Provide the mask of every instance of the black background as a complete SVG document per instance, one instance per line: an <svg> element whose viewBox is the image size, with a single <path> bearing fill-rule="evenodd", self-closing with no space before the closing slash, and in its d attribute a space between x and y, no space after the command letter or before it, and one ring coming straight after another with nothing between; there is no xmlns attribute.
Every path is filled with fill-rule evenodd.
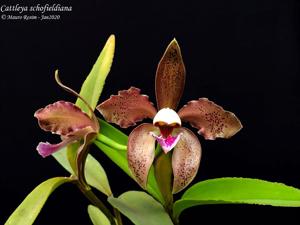
<svg viewBox="0 0 300 225"><path fill-rule="evenodd" d="M280 182L300 188L300 157L298 144L300 127L299 87L299 3L292 1L222 1L140 2L95 0L78 3L73 1L54 2L72 6L72 12L59 13L62 19L55 21L8 21L0 20L1 26L0 40L1 92L1 169L1 195L0 224L4 222L22 200L36 185L49 178L68 174L50 157L43 160L35 150L37 143L46 140L54 142L60 139L39 129L33 114L36 110L48 104L61 99L75 101L73 97L61 90L54 81L54 70L58 68L64 83L78 90L91 68L106 40L113 32L116 36L116 51L113 65L100 101L104 100L119 90L134 86L138 87L154 101L154 77L157 64L165 48L175 36L181 47L187 71L186 87L180 106L184 105L187 101L201 97L207 97L238 115L244 126L243 130L229 140L206 141L200 136L203 152L200 170L194 182L216 177L248 177ZM197 207L187 210L181 215L181 224L300 224L299 208L278 208L266 206L228 205L214 205ZM74 185L68 184L59 188L49 199L35 223L36 224L90 224L86 211L87 201ZM98 150L93 147L92 152L101 162L106 169L114 194L118 195L128 190L140 190L138 186L131 180ZM5 4L18 3L24 5L32 5L44 2L38 1L6 1Z"/></svg>

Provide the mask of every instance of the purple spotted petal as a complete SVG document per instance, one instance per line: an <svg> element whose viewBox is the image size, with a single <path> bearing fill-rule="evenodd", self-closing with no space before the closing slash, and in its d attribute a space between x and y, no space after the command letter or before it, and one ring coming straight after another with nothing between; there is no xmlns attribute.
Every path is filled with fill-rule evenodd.
<svg viewBox="0 0 300 225"><path fill-rule="evenodd" d="M198 100L194 100L189 102L184 107L179 110L178 114L180 118L184 121L190 122L191 125L196 128L199 129L198 133L204 136L205 139L213 140L218 137L223 138L229 138L238 132L242 128L242 124L239 120L232 112L226 111L220 106L211 101L206 98L199 98Z"/></svg>
<svg viewBox="0 0 300 225"><path fill-rule="evenodd" d="M172 150L173 149L180 139L181 134L180 134L173 136L171 135L166 138L165 138L161 135L156 135L156 134L152 132L151 134L153 135L163 150L166 155L170 150Z"/></svg>
<svg viewBox="0 0 300 225"><path fill-rule="evenodd" d="M180 128L181 137L179 141L175 147L173 151L172 160L172 165L174 178L173 185L173 193L177 193L183 189L193 180L197 173L199 167L201 155L201 146L199 141L196 135L191 131L185 128Z"/></svg>
<svg viewBox="0 0 300 225"><path fill-rule="evenodd" d="M119 90L118 95L113 95L107 100L97 106L97 110L102 114L106 121L114 123L118 125L123 128L126 128L134 125L145 118L153 118L157 112L154 106L149 100L148 96L140 94L140 89L133 87L129 88L131 89L120 91Z"/></svg>
<svg viewBox="0 0 300 225"><path fill-rule="evenodd" d="M82 110L72 103L63 101L58 101L43 108L36 111L34 115L38 120L40 126L43 130L52 132L56 134L64 136L82 129L86 127L91 127L96 131L98 127L96 123L85 113Z"/></svg>
<svg viewBox="0 0 300 225"><path fill-rule="evenodd" d="M69 144L77 140L78 138L79 137L76 137L72 138L68 138L57 144L51 144L47 142L40 142L37 147L37 150L40 155L44 158L52 154L65 147Z"/></svg>
<svg viewBox="0 0 300 225"><path fill-rule="evenodd" d="M185 81L185 68L181 54L180 48L175 38L168 46L157 67L155 84L156 96L158 108L159 110L163 108L170 108L174 110L176 109L182 95L184 89Z"/></svg>
<svg viewBox="0 0 300 225"><path fill-rule="evenodd" d="M147 180L149 171L154 159L155 149L155 138L150 133L158 129L151 124L141 124L134 129L130 134L128 140L128 146L127 156L130 169L137 181L140 186L145 189L147 184Z"/></svg>

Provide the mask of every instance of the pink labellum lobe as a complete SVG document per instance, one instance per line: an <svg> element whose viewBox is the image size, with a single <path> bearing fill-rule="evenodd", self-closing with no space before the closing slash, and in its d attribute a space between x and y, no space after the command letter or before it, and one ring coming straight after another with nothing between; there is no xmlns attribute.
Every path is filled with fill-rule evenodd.
<svg viewBox="0 0 300 225"><path fill-rule="evenodd" d="M159 135L159 136L152 132L151 134L153 135L159 144L162 148L165 154L167 153L174 148L180 139L181 134L176 135L174 136L170 135L167 137L166 138L161 135Z"/></svg>

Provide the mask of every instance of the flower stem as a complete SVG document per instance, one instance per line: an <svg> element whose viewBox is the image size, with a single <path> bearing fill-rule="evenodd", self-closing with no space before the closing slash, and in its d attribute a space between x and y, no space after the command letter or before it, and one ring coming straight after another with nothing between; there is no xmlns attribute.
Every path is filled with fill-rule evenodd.
<svg viewBox="0 0 300 225"><path fill-rule="evenodd" d="M85 186L88 190L89 186L86 181L85 174L85 165L89 150L88 145L89 141L93 139L93 134L87 134L84 138L84 142L79 148L77 154L76 162L77 166L77 174L79 182L82 186Z"/></svg>
<svg viewBox="0 0 300 225"><path fill-rule="evenodd" d="M114 214L118 225L123 225L121 215L119 211L115 208L113 208Z"/></svg>
<svg viewBox="0 0 300 225"><path fill-rule="evenodd" d="M179 220L176 218L171 217L174 224L175 225L179 225Z"/></svg>
<svg viewBox="0 0 300 225"><path fill-rule="evenodd" d="M114 217L110 211L98 197L92 192L91 187L87 184L85 176L85 165L89 150L88 145L93 138L95 137L95 133L89 133L91 134L87 134L84 138L84 143L79 147L76 160L77 166L77 174L78 178L77 185L81 191L91 203L100 209L106 216L110 221L111 225L116 225L116 222Z"/></svg>
<svg viewBox="0 0 300 225"><path fill-rule="evenodd" d="M122 150L126 151L127 150L127 146L125 145L120 144L116 142L108 137L100 133L98 133L96 137L96 141L97 140L113 148L118 150Z"/></svg>
<svg viewBox="0 0 300 225"><path fill-rule="evenodd" d="M92 204L97 207L104 213L111 223L112 225L116 225L116 223L113 216L110 211L98 197L92 192L91 188L84 185L78 180L76 184L78 184L77 185L81 191Z"/></svg>

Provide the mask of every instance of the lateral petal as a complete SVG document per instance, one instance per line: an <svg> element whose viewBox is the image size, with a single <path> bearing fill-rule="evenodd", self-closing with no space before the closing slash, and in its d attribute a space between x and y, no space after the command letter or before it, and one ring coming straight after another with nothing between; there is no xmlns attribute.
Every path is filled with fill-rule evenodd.
<svg viewBox="0 0 300 225"><path fill-rule="evenodd" d="M159 110L163 108L170 108L174 110L177 108L179 102L183 92L185 83L185 68L182 57L181 53L180 48L175 38L168 46L157 67L155 85L157 105Z"/></svg>
<svg viewBox="0 0 300 225"><path fill-rule="evenodd" d="M133 87L129 88L131 89L119 91L117 95L113 95L107 100L97 106L97 110L102 114L106 121L116 124L123 128L126 128L134 125L145 118L153 118L157 112L154 106L149 100L148 96L140 94L140 89Z"/></svg>
<svg viewBox="0 0 300 225"><path fill-rule="evenodd" d="M199 129L198 133L204 136L205 139L213 140L217 138L229 138L238 132L242 127L240 120L231 112L225 110L220 106L211 101L206 98L199 98L198 100L194 100L189 102L178 112L179 117L184 121L188 122L195 128Z"/></svg>
<svg viewBox="0 0 300 225"><path fill-rule="evenodd" d="M199 167L201 156L201 146L199 141L197 137L193 132L188 129L184 128L180 128L181 136L179 141L175 147L173 151L172 160L172 165L174 178L173 185L173 193L178 193L183 189L193 180L197 173Z"/></svg>
<svg viewBox="0 0 300 225"><path fill-rule="evenodd" d="M155 138L150 134L156 129L152 124L148 124L144 123L136 127L130 134L128 139L127 156L130 169L137 181L140 186L145 189L147 184L147 179L149 171L154 159L155 152Z"/></svg>
<svg viewBox="0 0 300 225"><path fill-rule="evenodd" d="M97 126L86 113L85 114L82 110L72 103L63 101L58 101L36 111L34 115L38 120L39 125L43 130L52 132L56 134L64 136L89 126L96 130L97 130Z"/></svg>

